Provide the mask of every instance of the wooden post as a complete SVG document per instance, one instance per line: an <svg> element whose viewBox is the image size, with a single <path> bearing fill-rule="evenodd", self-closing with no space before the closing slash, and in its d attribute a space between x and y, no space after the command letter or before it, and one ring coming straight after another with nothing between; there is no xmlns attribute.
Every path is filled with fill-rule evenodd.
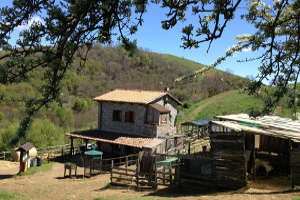
<svg viewBox="0 0 300 200"><path fill-rule="evenodd" d="M83 166L84 170L83 177L85 180L85 159L86 159L84 155L83 157Z"/></svg>
<svg viewBox="0 0 300 200"><path fill-rule="evenodd" d="M88 142L87 138L85 141L85 150L87 150Z"/></svg>
<svg viewBox="0 0 300 200"><path fill-rule="evenodd" d="M170 162L169 167L169 180L171 186L172 184L172 165Z"/></svg>
<svg viewBox="0 0 300 200"><path fill-rule="evenodd" d="M190 150L191 142L189 140L188 149L188 155L190 155L190 152L191 148Z"/></svg>
<svg viewBox="0 0 300 200"><path fill-rule="evenodd" d="M114 160L112 158L111 163L111 178L110 179L112 184L113 178L112 179L113 176L113 170L114 164Z"/></svg>
<svg viewBox="0 0 300 200"><path fill-rule="evenodd" d="M154 179L155 178L154 182L155 181L154 185L154 189L157 189L157 166L155 161L154 165L155 169L153 170L155 170L154 174L155 172L154 177L155 175Z"/></svg>
<svg viewBox="0 0 300 200"><path fill-rule="evenodd" d="M4 152L3 156L4 162L6 160L5 156L5 152Z"/></svg>
<svg viewBox="0 0 300 200"><path fill-rule="evenodd" d="M137 160L136 164L137 162L136 167L136 180L137 190L139 190L139 161L137 158Z"/></svg>
<svg viewBox="0 0 300 200"><path fill-rule="evenodd" d="M165 166L163 166L163 184L165 184Z"/></svg>
<svg viewBox="0 0 300 200"><path fill-rule="evenodd" d="M292 190L293 190L295 186L293 173L293 169L291 157L292 151L292 142L293 141L289 140L289 153L290 157L289 155L290 170L291 185Z"/></svg>
<svg viewBox="0 0 300 200"><path fill-rule="evenodd" d="M71 143L70 148L70 156L72 156L73 152L72 154L73 150L73 137L70 137L71 142L70 140Z"/></svg>
<svg viewBox="0 0 300 200"><path fill-rule="evenodd" d="M256 164L255 163L256 157L255 142L255 135L253 135L253 179L255 182L256 176Z"/></svg>
<svg viewBox="0 0 300 200"><path fill-rule="evenodd" d="M126 169L126 175L128 175L128 171L127 173L128 167L128 157L127 155L125 159L126 159L125 167Z"/></svg>

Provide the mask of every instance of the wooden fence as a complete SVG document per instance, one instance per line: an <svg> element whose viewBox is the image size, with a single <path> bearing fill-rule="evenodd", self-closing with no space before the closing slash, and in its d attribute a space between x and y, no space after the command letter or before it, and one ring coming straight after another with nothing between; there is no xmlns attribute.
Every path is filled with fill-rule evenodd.
<svg viewBox="0 0 300 200"><path fill-rule="evenodd" d="M159 160L168 158L172 156L165 154L154 155L154 162L151 162L151 166L149 166L149 172L144 172L140 170L142 157L138 157L138 154L135 155L132 155L118 158L110 159L106 159L111 161L111 183L113 184L130 186L134 186L138 189L144 188L155 188L159 185L173 185L179 182L178 179L178 169L179 169L177 164L173 164L169 166L157 166L155 160ZM115 161L121 159L125 158L125 162L118 162L118 165L115 164Z"/></svg>
<svg viewBox="0 0 300 200"><path fill-rule="evenodd" d="M39 148L37 149L38 155L42 157L43 159L47 159L49 160L54 159L58 157L64 157L69 154L70 148L70 144L62 144L64 145L48 146L50 147ZM11 152L6 151L4 152L0 152L0 160L12 160L12 157Z"/></svg>
<svg viewBox="0 0 300 200"><path fill-rule="evenodd" d="M130 155L121 157L107 159L103 159L103 166L105 169L110 168L110 175L111 173L110 179L112 184L125 185L132 184L135 178L136 178L137 162L138 158L138 154L132 154L134 155ZM109 163L105 165L106 160ZM138 180L138 179L139 178L135 179Z"/></svg>
<svg viewBox="0 0 300 200"><path fill-rule="evenodd" d="M0 160L11 160L11 152L0 152Z"/></svg>
<svg viewBox="0 0 300 200"><path fill-rule="evenodd" d="M183 182L195 183L200 185L209 186L215 187L216 186L228 188L232 189L242 187L246 184L246 168L245 145L245 134L229 133L225 134L221 133L210 133L210 140L211 152L200 152L193 154L181 155L182 164L180 167L179 176L180 184Z"/></svg>

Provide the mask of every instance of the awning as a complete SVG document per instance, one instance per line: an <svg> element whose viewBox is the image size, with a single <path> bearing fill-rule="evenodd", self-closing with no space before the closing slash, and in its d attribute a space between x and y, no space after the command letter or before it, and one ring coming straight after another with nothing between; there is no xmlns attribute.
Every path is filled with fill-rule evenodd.
<svg viewBox="0 0 300 200"><path fill-rule="evenodd" d="M151 107L163 114L170 113L170 110L169 110L163 106L157 103L153 104L150 104Z"/></svg>
<svg viewBox="0 0 300 200"><path fill-rule="evenodd" d="M162 143L164 140L157 138L151 138L145 137L126 134L111 132L101 131L97 129L96 129L91 130L79 131L74 132L70 132L64 133L68 136L72 136L70 137L85 139L102 142L107 143L116 144L133 147L138 148L153 148L158 145Z"/></svg>

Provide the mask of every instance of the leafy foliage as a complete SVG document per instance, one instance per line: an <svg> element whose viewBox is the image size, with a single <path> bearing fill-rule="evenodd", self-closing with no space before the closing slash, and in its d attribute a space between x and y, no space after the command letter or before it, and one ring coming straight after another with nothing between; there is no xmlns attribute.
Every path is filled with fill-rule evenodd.
<svg viewBox="0 0 300 200"><path fill-rule="evenodd" d="M26 139L34 144L37 148L44 147L53 146L59 144L64 144L64 130L61 128L50 122L49 120L45 119L38 119L33 122L33 123L31 128L28 133L28 135Z"/></svg>
<svg viewBox="0 0 300 200"><path fill-rule="evenodd" d="M39 98L33 98L26 101L26 106L24 118L20 121L20 126L12 143L16 143L29 130L32 118L42 107L46 106L51 102L59 99L61 91L62 81L67 71L71 68L75 54L84 60L86 53L94 42L106 43L110 42L114 30L118 30L120 38L126 48L132 49L132 45L123 33L123 31L129 31L131 35L137 30L137 26L142 23L141 16L145 10L146 1L133 1L129 0L115 1L103 1L93 0L89 1L49 0L26 1L20 0L15 0L12 7L3 7L0 11L0 49L4 50L0 56L0 60L3 61L0 65L0 82L4 84L14 83L29 79L32 71L37 70L42 70L43 75L42 77L43 83L39 88L41 95ZM42 19L38 22L34 22L29 28L22 30L19 34L19 39L14 47L9 42L12 32L21 25L29 21L34 16L38 16ZM138 18L130 17L133 11Z"/></svg>
<svg viewBox="0 0 300 200"><path fill-rule="evenodd" d="M127 36L136 32L141 21L149 1L141 0L100 1L96 0L84 1L57 0L13 0L13 7L3 7L0 11L0 49L4 50L0 57L0 83L5 84L16 83L28 80L35 75L34 71L39 71L40 83L35 83L39 88L40 95L27 99L25 105L25 112L16 136L12 142L17 142L29 130L32 119L41 108L48 106L53 101L60 101L61 96L67 91L76 94L78 89L78 85L73 88L69 87L63 92L63 84L71 85L65 78L73 65L75 56L79 58L78 62L81 67L86 60L87 53L95 43L108 44L115 33L122 43L122 48L128 49L128 57L139 58L138 65L134 68L146 66L151 60L143 55L135 57L138 52L135 41L130 42ZM262 85L262 81L270 79L271 85L277 88L266 97L264 113L268 113L273 111L276 105L287 91L287 86L293 81L295 90L300 70L299 65L300 55L300 5L299 1L282 0L266 1L259 0L249 1L245 0L243 5L241 0L219 0L213 1L159 0L151 2L159 4L167 10L166 19L162 21L162 28L167 29L173 28L177 23L184 23L186 19L186 12L191 9L199 24L187 24L183 29L182 44L183 48L198 48L201 43L209 41L209 46L216 39L221 37L225 29L237 13L237 9L246 4L248 11L240 16L242 20L254 25L256 33L238 36L239 43L227 51L225 56L219 58L212 66L218 65L228 57L249 47L253 51L263 52L259 57L245 60L247 62L253 60L259 60L261 64L259 77L249 86L249 93L254 94ZM9 43L12 32L26 23L34 17L38 17L40 19L21 31L16 45ZM124 69L115 62L108 62L107 66L102 68L104 72L116 80L115 73ZM139 77L146 77L147 72L136 70ZM207 96L215 95L217 91L213 89L209 89ZM161 79L151 81L160 83ZM142 84L147 84L147 80L143 80ZM158 67L157 73L162 73ZM112 67L117 71L111 71ZM73 80L79 82L78 78ZM183 98L185 97L177 91ZM83 84L88 85L87 81ZM132 80L132 76L128 80Z"/></svg>

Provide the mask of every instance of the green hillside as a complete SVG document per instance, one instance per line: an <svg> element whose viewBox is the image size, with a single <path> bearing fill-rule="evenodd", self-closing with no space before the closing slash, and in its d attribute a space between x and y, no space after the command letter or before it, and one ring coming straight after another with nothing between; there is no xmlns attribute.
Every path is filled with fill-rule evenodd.
<svg viewBox="0 0 300 200"><path fill-rule="evenodd" d="M243 78L224 72L216 70L210 70L194 78L175 84L174 80L179 77L184 75L191 74L196 70L207 66L189 60L170 55L149 52L138 50L131 52L127 52L123 47L103 47L99 45L95 45L88 54L88 58L86 62L80 65L79 59L75 59L71 69L67 73L61 85L61 97L59 102L51 103L47 108L43 108L37 115L27 136L27 140L33 142L37 147L48 146L68 142L63 132L74 130L92 128L97 127L97 104L90 99L116 88L143 89L162 90L167 87L171 88L171 93L176 97L187 105L195 103L207 98L223 92L244 87L247 80ZM25 105L26 100L38 97L41 95L38 89L43 83L43 69L35 69L26 81L15 84L7 85L0 85L0 151L8 148L5 144L14 134L18 127L18 124L24 115Z"/></svg>
<svg viewBox="0 0 300 200"><path fill-rule="evenodd" d="M168 54L161 54L162 57L167 60L178 63L182 64L185 68L193 70L196 70L204 67L208 67L207 66L200 63L195 62L184 58L180 58L176 56Z"/></svg>
<svg viewBox="0 0 300 200"><path fill-rule="evenodd" d="M239 90L230 90L232 91L227 91L206 99L194 104L187 108L182 108L181 112L183 113L178 121L181 122L210 117L211 118L218 115L224 115L242 113L249 113L250 109L259 110L263 108L263 101L261 97L257 96L250 96L246 93ZM284 97L279 104L276 109L274 114L284 117L292 117L293 113L291 109L286 105L287 97Z"/></svg>

